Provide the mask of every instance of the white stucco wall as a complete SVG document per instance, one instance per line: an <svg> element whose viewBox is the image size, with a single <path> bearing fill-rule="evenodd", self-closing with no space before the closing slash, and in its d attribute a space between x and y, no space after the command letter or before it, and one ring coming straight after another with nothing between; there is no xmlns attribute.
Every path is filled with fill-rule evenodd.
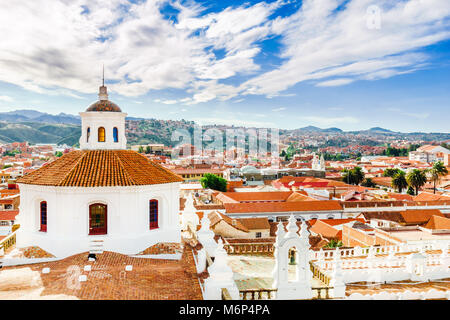
<svg viewBox="0 0 450 320"><path fill-rule="evenodd" d="M40 186L20 184L21 199L20 210L17 221L21 226L17 233L17 247L38 246L58 257L89 251L89 245L92 239L102 239L104 243L104 250L117 252L125 254L136 254L149 247L159 242L180 242L181 238L179 219L179 183L128 187L105 187L89 188ZM89 205L95 203L102 203L107 204L107 235L89 235ZM149 199L157 199L159 203L159 229L149 230ZM40 201L47 201L47 232L39 231L40 226L39 205Z"/></svg>
<svg viewBox="0 0 450 320"><path fill-rule="evenodd" d="M82 134L79 141L81 149L89 149L87 150L102 149L114 150L121 149L126 149L125 122L126 113L104 111L106 112L79 112L82 120ZM98 127L105 127L105 142L98 142ZM113 137L113 128L117 126L118 132L118 142L114 142ZM87 129L90 128L90 134L89 141L87 141Z"/></svg>

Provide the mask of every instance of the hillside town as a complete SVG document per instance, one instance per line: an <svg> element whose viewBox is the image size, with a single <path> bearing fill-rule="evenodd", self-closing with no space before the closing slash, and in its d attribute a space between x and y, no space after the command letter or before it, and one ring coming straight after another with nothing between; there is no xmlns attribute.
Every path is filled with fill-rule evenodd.
<svg viewBox="0 0 450 320"><path fill-rule="evenodd" d="M112 143L106 149L127 149L122 115L118 106L111 102L112 113L104 105L107 101L106 87L100 87L99 102L82 113L83 129L79 147L50 144L33 144L23 141L1 145L0 254L0 299L54 299L214 299L249 300L272 299L450 299L449 279L450 209L450 151L446 140L437 144L393 142L387 147L354 146L342 148L330 147L319 153L300 147L311 143L308 137L298 141L297 148L281 143L277 152L250 156L236 146L220 153L186 144L169 147L163 144L131 145L135 159L125 167L106 173L110 164L90 164L83 154L74 167L67 161L79 152L99 152L105 146L90 139L90 127L101 121L110 121L115 126ZM98 236L86 239L86 246L75 246L68 242L62 247L53 244L65 222L60 218L52 222L53 210L63 210L70 214L67 207L58 209L37 189L29 189L29 183L44 186L69 186L96 188L114 177L115 171L125 170L131 185L148 174L149 184L157 177L150 167L144 170L146 160L166 171L159 179L176 182L180 189L168 189L173 204L165 203L173 225L155 241L147 237L126 246L124 237L116 244ZM158 218L159 200L150 200L150 229L161 228L159 218L168 227L166 217ZM62 288L59 283L67 279L69 265L76 265L76 275L73 286ZM150 284L139 285L155 267L161 275ZM180 271L179 283L169 288L165 279ZM122 151L105 151L118 153L106 156L128 161ZM92 138L101 140L108 136L99 129ZM106 225L91 233L100 235L106 233ZM94 180L81 180L87 169ZM95 118L96 113L109 113L107 118ZM159 196L149 189L155 199L164 199L168 194ZM125 286L119 280L130 273ZM347 154L344 160L329 156ZM95 212L107 207L101 202ZM104 286L114 286L115 295ZM119 268L111 261L121 261ZM70 170L62 175L57 170ZM100 283L106 275L108 283ZM98 271L99 263L106 269ZM89 256L86 262L79 258Z"/></svg>
<svg viewBox="0 0 450 320"><path fill-rule="evenodd" d="M371 312L398 319L408 317L406 312L445 317L450 296L450 0L81 0L2 0L0 11L0 303L4 303L1 317L60 317L42 300L77 300L64 310L76 318L92 317L105 310L115 315L161 317L172 319L233 319L302 317L305 309L320 317L365 317ZM335 301L342 306L320 307ZM358 300L363 310L355 308Z"/></svg>

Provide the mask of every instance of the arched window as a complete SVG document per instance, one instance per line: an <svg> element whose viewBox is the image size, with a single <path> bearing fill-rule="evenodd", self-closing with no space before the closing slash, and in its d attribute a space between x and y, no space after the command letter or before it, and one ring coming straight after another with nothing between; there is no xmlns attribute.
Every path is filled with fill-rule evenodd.
<svg viewBox="0 0 450 320"><path fill-rule="evenodd" d="M119 142L118 141L118 130L115 126L113 129L113 138L115 143Z"/></svg>
<svg viewBox="0 0 450 320"><path fill-rule="evenodd" d="M86 142L89 142L90 134L90 127L88 127L87 130L87 138Z"/></svg>
<svg viewBox="0 0 450 320"><path fill-rule="evenodd" d="M156 229L159 227L158 222L158 210L159 212L158 204L158 200L152 199L149 203L149 210L150 230L155 229Z"/></svg>
<svg viewBox="0 0 450 320"><path fill-rule="evenodd" d="M96 203L89 206L89 235L94 235L107 234L107 205L99 203Z"/></svg>
<svg viewBox="0 0 450 320"><path fill-rule="evenodd" d="M40 201L40 231L45 232L47 231L47 203L46 201L42 201L41 203Z"/></svg>
<svg viewBox="0 0 450 320"><path fill-rule="evenodd" d="M99 127L98 130L98 142L105 142L105 128L103 127Z"/></svg>

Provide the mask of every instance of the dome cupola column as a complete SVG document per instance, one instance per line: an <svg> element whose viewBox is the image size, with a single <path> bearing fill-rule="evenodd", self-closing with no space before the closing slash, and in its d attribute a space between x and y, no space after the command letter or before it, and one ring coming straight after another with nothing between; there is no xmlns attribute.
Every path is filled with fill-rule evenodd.
<svg viewBox="0 0 450 320"><path fill-rule="evenodd" d="M98 149L111 150L126 149L125 122L125 118L127 114L122 112L120 108L114 103L108 100L107 87L103 85L99 87L99 100L90 105L85 112L80 112L82 127L82 133L79 141L81 150L100 150Z"/></svg>

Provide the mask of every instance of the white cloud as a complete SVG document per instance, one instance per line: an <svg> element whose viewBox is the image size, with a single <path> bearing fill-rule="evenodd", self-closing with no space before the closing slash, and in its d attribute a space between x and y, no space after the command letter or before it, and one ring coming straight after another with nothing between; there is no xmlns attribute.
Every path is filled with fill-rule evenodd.
<svg viewBox="0 0 450 320"><path fill-rule="evenodd" d="M280 108L275 108L271 110L274 112L278 112L286 110L286 108L284 107L278 107Z"/></svg>
<svg viewBox="0 0 450 320"><path fill-rule="evenodd" d="M315 85L321 87L339 86L348 84L354 81L353 79L346 78L342 78L340 79L330 80L321 82Z"/></svg>
<svg viewBox="0 0 450 320"><path fill-rule="evenodd" d="M343 1L331 0L306 0L299 11L292 16L274 21L272 28L273 32L277 32L283 36L282 40L285 46L281 54L286 60L277 68L250 79L240 86L245 94L261 94L269 96L279 93L300 82L308 80L323 80L319 86L341 85L357 80L374 80L394 76L425 66L430 57L412 52L450 37L450 7L447 0L432 0L428 1L414 0L393 2L388 0L381 0L376 3L381 10L381 29L368 29L366 11L369 6L374 4L372 0L351 0L342 8L336 10ZM326 78L344 76L346 80L335 80Z"/></svg>
<svg viewBox="0 0 450 320"><path fill-rule="evenodd" d="M178 100L165 100L155 99L154 102L165 104L169 105L178 103Z"/></svg>
<svg viewBox="0 0 450 320"><path fill-rule="evenodd" d="M1 95L3 96L0 96L0 101L11 102L15 100L11 97L5 95Z"/></svg>
<svg viewBox="0 0 450 320"><path fill-rule="evenodd" d="M339 10L335 10L343 2L336 0L305 0L298 11L291 15L270 20L270 16L286 2L281 0L269 3L245 4L202 15L205 8L194 2L169 1L179 10L176 22L165 19L160 10L169 0L143 1L133 4L126 0L53 0L17 0L4 2L0 11L0 81L16 84L28 90L46 94L58 94L81 98L80 93L95 94L101 79L101 64L105 64L106 78L111 81L110 91L127 96L140 96L151 90L176 89L184 90L189 96L179 100L160 100L168 104L180 103L191 104L202 103L217 99L222 101L251 94L258 94L273 97L285 96L282 92L300 82L312 80L318 86L337 86L360 80L377 80L413 71L426 66L432 57L417 52L422 48L450 37L450 7L447 0L409 0L401 1L380 0L376 3L381 9L381 29L368 29L366 25L366 9L374 0L350 0ZM261 42L271 36L280 36L282 44L280 51L281 65L262 67L256 59L261 53Z"/></svg>

